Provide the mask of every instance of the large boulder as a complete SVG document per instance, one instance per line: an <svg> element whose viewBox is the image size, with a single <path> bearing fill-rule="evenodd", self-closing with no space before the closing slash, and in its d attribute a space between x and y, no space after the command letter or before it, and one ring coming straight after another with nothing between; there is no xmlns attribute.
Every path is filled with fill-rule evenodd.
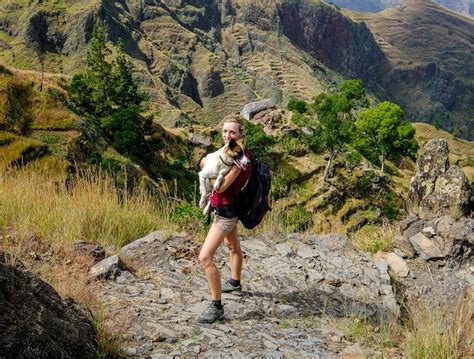
<svg viewBox="0 0 474 359"><path fill-rule="evenodd" d="M468 179L462 170L457 166L450 166L448 159L449 150L447 140L443 138L436 138L427 142L417 162L417 168L415 176L411 180L408 195L409 208L412 212L417 214L424 219L430 219L437 216L448 215L455 217L467 215L470 209L471 188Z"/></svg>
<svg viewBox="0 0 474 359"><path fill-rule="evenodd" d="M94 330L87 317L78 306L71 301L63 300L53 288L21 267L8 264L3 253L0 253L0 334L0 358L96 358L98 354L98 347Z"/></svg>

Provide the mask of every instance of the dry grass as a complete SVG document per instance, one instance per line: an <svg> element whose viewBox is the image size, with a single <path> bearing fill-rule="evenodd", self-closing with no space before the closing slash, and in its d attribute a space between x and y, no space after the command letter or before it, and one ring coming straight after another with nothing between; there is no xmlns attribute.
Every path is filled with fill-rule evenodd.
<svg viewBox="0 0 474 359"><path fill-rule="evenodd" d="M186 212L175 210L179 203L168 197L153 198L145 192L139 190L126 195L113 185L113 180L109 175L89 173L83 177L78 177L67 187L62 176L50 176L42 174L33 166L15 171L9 171L0 175L0 241L9 263L23 262L28 269L51 285L63 296L70 297L87 307L91 312L92 322L97 332L101 353L111 353L116 356L121 355L121 328L116 326L97 297L95 283L88 283L88 272L94 261L90 255L77 252L73 247L74 241L80 239L96 243L112 252L129 242L158 229L177 232L184 227L194 229L194 236L202 236L198 224L192 222L195 218L186 216Z"/></svg>
<svg viewBox="0 0 474 359"><path fill-rule="evenodd" d="M159 210L150 197L141 192L121 197L118 191L113 185L111 179L106 176L77 178L73 186L69 189L64 185L34 172L26 170L8 172L0 181L0 207L3 215L0 219L0 225L9 225L20 233L34 233L44 241L50 243L72 243L78 239L90 241L106 247L111 245L117 248L128 242L141 236L158 227Z"/></svg>
<svg viewBox="0 0 474 359"><path fill-rule="evenodd" d="M384 251L389 252L393 249L393 245L392 241L394 236L397 234L395 228L387 224L385 224L381 226L371 225L367 225L355 232L350 235L350 239L355 249L361 251L366 251L370 252L375 253L379 251Z"/></svg>
<svg viewBox="0 0 474 359"><path fill-rule="evenodd" d="M404 334L404 340L402 347L408 358L419 359L436 359L459 358L457 351L456 344L447 329L451 325L445 315L445 311L441 306L428 303L420 303L417 307L411 310L410 315L411 320L406 327Z"/></svg>

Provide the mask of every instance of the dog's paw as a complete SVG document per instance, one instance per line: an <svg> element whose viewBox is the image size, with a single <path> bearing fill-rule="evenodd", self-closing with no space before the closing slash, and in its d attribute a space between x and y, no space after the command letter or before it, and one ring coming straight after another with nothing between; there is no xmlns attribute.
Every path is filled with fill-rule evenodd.
<svg viewBox="0 0 474 359"><path fill-rule="evenodd" d="M207 196L203 197L202 197L199 203L199 208L203 209L204 208L206 207L207 203Z"/></svg>

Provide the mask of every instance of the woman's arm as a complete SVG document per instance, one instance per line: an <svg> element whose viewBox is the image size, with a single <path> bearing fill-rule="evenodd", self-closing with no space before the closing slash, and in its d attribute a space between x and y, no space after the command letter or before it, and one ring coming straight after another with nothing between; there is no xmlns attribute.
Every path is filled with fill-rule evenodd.
<svg viewBox="0 0 474 359"><path fill-rule="evenodd" d="M230 171L225 175L223 180L220 186L216 191L216 192L221 193L225 191L234 181L238 176L240 174L241 170L238 166L234 165L233 165ZM212 179L210 183L213 183Z"/></svg>

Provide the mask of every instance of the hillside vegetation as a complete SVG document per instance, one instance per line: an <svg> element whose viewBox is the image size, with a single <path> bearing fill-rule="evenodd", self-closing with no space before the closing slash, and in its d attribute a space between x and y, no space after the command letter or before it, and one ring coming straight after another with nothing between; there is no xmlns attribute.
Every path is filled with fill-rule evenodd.
<svg viewBox="0 0 474 359"><path fill-rule="evenodd" d="M145 3L133 0L123 3L108 1L62 1L34 3L6 1L0 5L0 56L6 64L25 69L72 75L84 69L87 44L92 37L92 30L97 19L105 22L108 39L113 42L123 41L125 51L135 65L135 75L151 95L150 112L160 111L159 122L170 127L189 124L215 124L226 114L238 111L246 102L270 97L284 107L291 95L309 101L321 92L335 90L343 78L361 78L374 97L399 103L405 112L407 120L414 122L440 122L442 127L465 138L472 138L470 132L473 106L470 70L472 43L469 39L473 22L434 4L412 4L380 14L349 14L355 22L334 7L319 1L270 1L255 3L239 0L201 4L185 1L164 1L157 3ZM392 24L379 30L374 24L378 21ZM397 41L383 34L393 30ZM422 45L416 40L422 38L431 46ZM437 45L451 43L449 50ZM413 32L421 34L411 41Z"/></svg>

